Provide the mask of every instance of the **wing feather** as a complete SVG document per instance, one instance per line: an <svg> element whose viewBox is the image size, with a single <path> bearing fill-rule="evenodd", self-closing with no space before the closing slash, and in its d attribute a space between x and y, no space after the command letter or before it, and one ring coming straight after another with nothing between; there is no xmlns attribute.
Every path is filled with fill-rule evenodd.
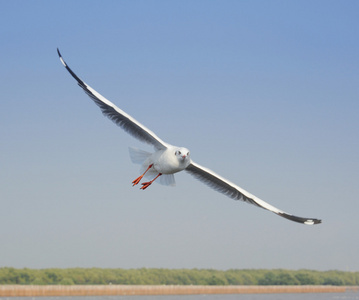
<svg viewBox="0 0 359 300"><path fill-rule="evenodd" d="M67 70L77 82L78 84L84 91L100 108L103 114L134 137L145 143L151 144L157 149L166 149L169 145L163 141L155 134L143 125L129 115L123 111L92 88L79 78L70 68L63 59L58 48L57 50L58 54L61 61L64 66Z"/></svg>
<svg viewBox="0 0 359 300"><path fill-rule="evenodd" d="M322 221L318 219L298 217L284 212L251 194L245 190L234 184L210 170L199 165L193 162L192 162L186 169L186 171L210 187L222 193L235 200L240 200L257 206L270 211L280 216L288 219L293 221L309 225L318 224Z"/></svg>

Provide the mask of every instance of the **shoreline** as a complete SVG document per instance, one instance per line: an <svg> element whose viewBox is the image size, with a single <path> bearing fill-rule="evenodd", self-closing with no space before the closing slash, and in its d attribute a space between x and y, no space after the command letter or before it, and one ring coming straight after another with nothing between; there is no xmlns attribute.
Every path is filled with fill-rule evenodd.
<svg viewBox="0 0 359 300"><path fill-rule="evenodd" d="M199 286L191 285L187 286L175 285L159 285L155 286L151 285L0 285L0 297L28 297L45 296L49 297L54 296L104 296L127 295L183 295L216 294L250 294L307 293L332 293L359 292L359 286L317 286L313 285L309 286Z"/></svg>

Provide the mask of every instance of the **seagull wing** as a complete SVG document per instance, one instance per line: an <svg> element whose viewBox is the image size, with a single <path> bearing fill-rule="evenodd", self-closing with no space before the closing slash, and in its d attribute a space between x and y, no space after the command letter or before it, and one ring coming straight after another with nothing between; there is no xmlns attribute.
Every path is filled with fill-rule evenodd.
<svg viewBox="0 0 359 300"><path fill-rule="evenodd" d="M60 53L59 49L57 49L58 54L61 61L64 66L67 70L77 82L78 84L85 92L101 109L102 113L123 129L133 136L141 141L146 143L151 144L157 149L166 149L169 145L163 141L158 137L151 131L129 115L120 109L88 85L77 76L69 67L65 62L62 57Z"/></svg>
<svg viewBox="0 0 359 300"><path fill-rule="evenodd" d="M186 168L186 171L210 187L224 194L233 199L237 200L241 200L245 202L253 204L257 206L268 210L280 216L288 219L293 221L309 225L318 224L322 221L318 219L306 218L298 217L287 213L278 209L253 195L210 170L199 165L193 162Z"/></svg>

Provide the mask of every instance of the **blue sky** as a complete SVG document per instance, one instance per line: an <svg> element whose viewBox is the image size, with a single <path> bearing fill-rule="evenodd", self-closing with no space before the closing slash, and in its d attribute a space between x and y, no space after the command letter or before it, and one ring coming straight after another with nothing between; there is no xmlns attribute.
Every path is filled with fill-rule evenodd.
<svg viewBox="0 0 359 300"><path fill-rule="evenodd" d="M328 270L333 269L358 271L358 193L359 67L358 16L358 1L2 1L0 16L1 55L0 166L0 239L0 266L39 268L53 267L172 268L275 268ZM104 117L61 65L56 52L58 46L70 67L87 83L169 143L189 148L193 160L213 170L271 204L292 214L323 219L323 225L306 226L291 222L259 208L232 200L208 188L185 173L177 174L175 188L153 185L144 192L131 186L131 181L139 175L139 166L130 163L128 145L153 150L134 139Z"/></svg>

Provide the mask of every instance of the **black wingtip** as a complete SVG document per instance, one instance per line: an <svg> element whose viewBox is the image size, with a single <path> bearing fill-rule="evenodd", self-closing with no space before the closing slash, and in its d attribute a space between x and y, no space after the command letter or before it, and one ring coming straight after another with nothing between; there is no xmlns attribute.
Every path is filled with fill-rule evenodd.
<svg viewBox="0 0 359 300"><path fill-rule="evenodd" d="M88 91L87 85L74 73L66 63L63 58L58 48L57 49L57 50L59 57L60 60L63 65L67 70L73 77L84 90L85 88L85 91Z"/></svg>
<svg viewBox="0 0 359 300"><path fill-rule="evenodd" d="M279 213L277 214L283 217L292 221L308 225L314 225L322 223L322 220L318 219L316 219L304 218L291 215L284 213Z"/></svg>
<svg viewBox="0 0 359 300"><path fill-rule="evenodd" d="M63 65L67 68L67 65L63 59L61 54L59 50L59 48L57 48L57 52L60 60Z"/></svg>
<svg viewBox="0 0 359 300"><path fill-rule="evenodd" d="M322 222L322 220L318 219L309 219L303 223L307 225L312 225L321 224Z"/></svg>

